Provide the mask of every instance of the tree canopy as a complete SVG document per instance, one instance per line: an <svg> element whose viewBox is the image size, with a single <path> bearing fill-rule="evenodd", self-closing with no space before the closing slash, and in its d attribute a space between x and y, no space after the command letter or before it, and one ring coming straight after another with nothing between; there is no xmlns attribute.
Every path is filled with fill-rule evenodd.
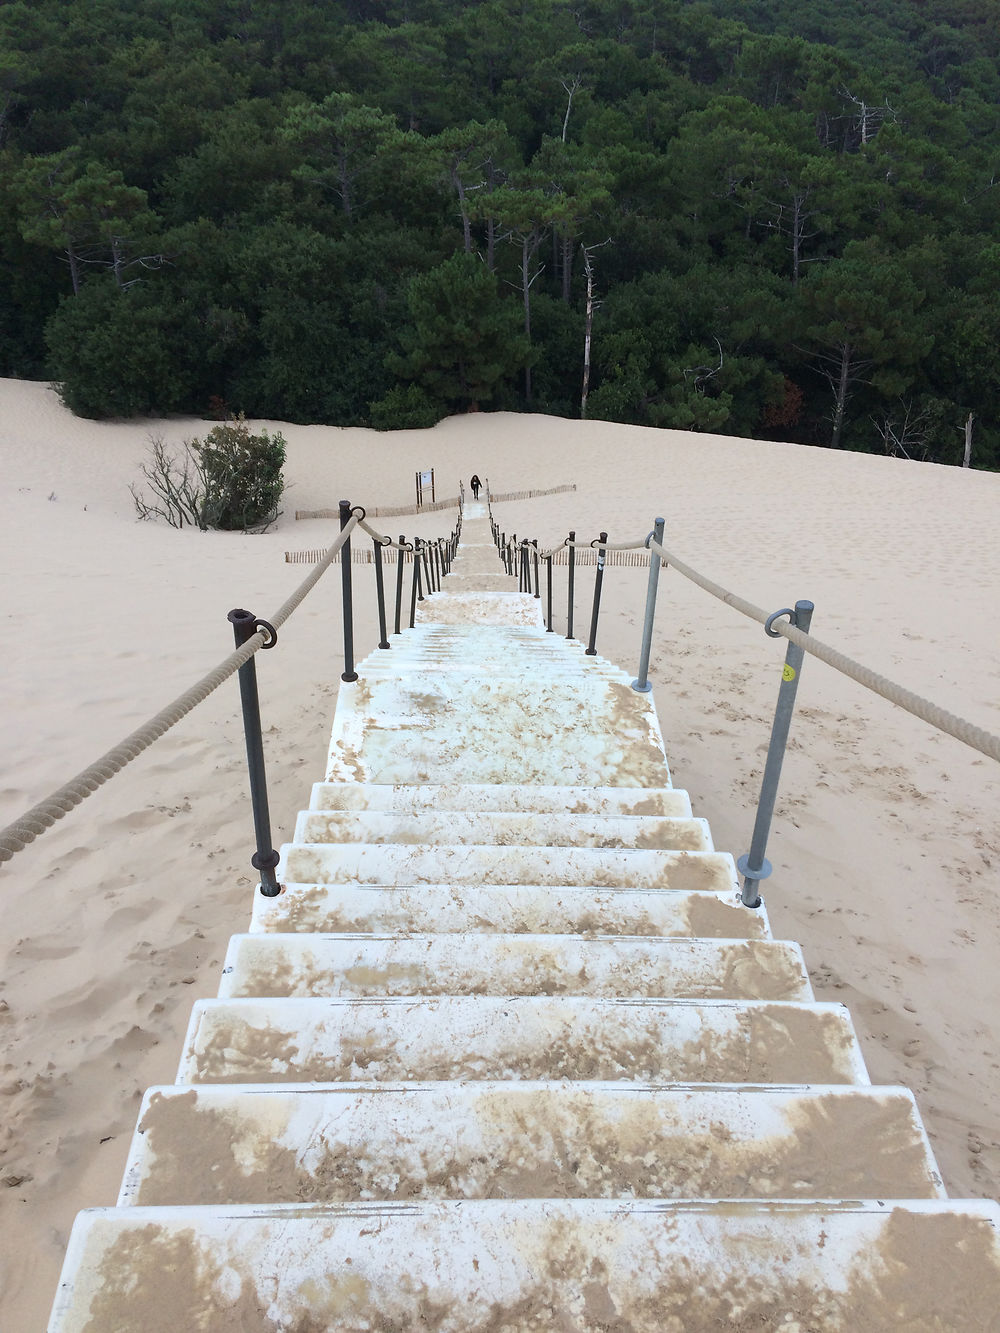
<svg viewBox="0 0 1000 1333"><path fill-rule="evenodd" d="M475 404L580 416L586 328L592 333L587 416L961 462L966 421L974 419L973 464L1000 468L998 223L1000 204L1000 32L993 7L972 0L332 0L0 0L0 375L55 378L72 410L92 416L209 411L210 402L254 417L385 426L417 424Z"/></svg>

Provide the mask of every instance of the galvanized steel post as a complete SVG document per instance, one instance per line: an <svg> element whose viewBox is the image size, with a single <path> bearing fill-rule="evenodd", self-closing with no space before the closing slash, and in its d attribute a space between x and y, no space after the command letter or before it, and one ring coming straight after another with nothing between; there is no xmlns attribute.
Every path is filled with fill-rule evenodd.
<svg viewBox="0 0 1000 1333"><path fill-rule="evenodd" d="M765 852L795 700L804 651L799 645L789 642L783 669L750 850L737 860L737 869L745 877L740 900L752 909L761 905L757 885L772 873L772 867L765 857ZM776 619L788 615L791 624L805 633L809 631L814 604L807 600L796 601L794 610L787 608L774 613L766 620L765 631L770 637L781 637L771 626Z"/></svg>
<svg viewBox="0 0 1000 1333"><path fill-rule="evenodd" d="M251 865L261 873L260 891L265 896L276 896L282 891L275 874L280 854L273 848L270 826L255 662L252 656L238 671L248 764L250 793L257 850L251 859ZM257 618L249 611L239 608L230 611L227 618L233 626L236 646L240 647L259 630L270 636L263 648L272 648L276 643L278 634L270 624Z"/></svg>
<svg viewBox="0 0 1000 1333"><path fill-rule="evenodd" d="M648 680L648 671L659 574L661 562L659 554L651 551L646 603L638 673L637 679L632 682L632 689L638 692L649 692L652 688ZM654 521L654 530L645 541L648 549L651 540L662 547L665 525L665 520L658 516Z"/></svg>
<svg viewBox="0 0 1000 1333"><path fill-rule="evenodd" d="M351 538L347 536L340 551L342 574L342 590L345 669L340 676L343 682L355 682L358 676L354 668L352 579ZM340 526L342 531L351 520L351 506L349 500L340 500L339 505Z"/></svg>

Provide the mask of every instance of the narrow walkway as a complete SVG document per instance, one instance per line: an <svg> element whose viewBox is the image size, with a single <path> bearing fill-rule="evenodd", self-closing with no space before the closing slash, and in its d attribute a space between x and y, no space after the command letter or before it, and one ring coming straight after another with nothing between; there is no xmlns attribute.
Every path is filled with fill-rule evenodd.
<svg viewBox="0 0 1000 1333"><path fill-rule="evenodd" d="M766 912L741 907L734 866L671 780L652 696L633 692L626 673L543 628L536 599L510 591L481 506L469 506L455 571L421 607L418 626L359 666L360 680L340 689L326 773L282 855L280 897L255 897L250 933L232 938L217 998L196 1003L175 1086L153 1089L145 1097L118 1207L82 1213L72 1235L52 1333L122 1330L554 1330L677 1331L773 1329L788 1333L994 1329L1000 1307L1000 1211L992 1202L947 1200L910 1092L871 1086L847 1010L815 1001L798 945L772 939Z"/></svg>

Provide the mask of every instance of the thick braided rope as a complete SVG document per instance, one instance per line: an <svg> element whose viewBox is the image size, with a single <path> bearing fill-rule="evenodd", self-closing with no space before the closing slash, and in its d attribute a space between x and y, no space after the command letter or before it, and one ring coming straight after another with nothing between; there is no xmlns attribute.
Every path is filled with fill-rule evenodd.
<svg viewBox="0 0 1000 1333"><path fill-rule="evenodd" d="M358 526L376 542L385 549L394 549L408 551L413 549L411 543L395 541L387 535L379 532L363 519L359 519Z"/></svg>
<svg viewBox="0 0 1000 1333"><path fill-rule="evenodd" d="M939 706L853 660L845 654L782 620L778 620L771 626L775 631L801 648L880 696L987 756L1000 761L1000 738ZM650 540L649 549L658 554L675 570L711 594L762 625L767 621L770 614L703 576L655 542Z"/></svg>
<svg viewBox="0 0 1000 1333"><path fill-rule="evenodd" d="M646 543L642 541L623 543L600 542L597 538L592 541L580 540L571 542L567 539L563 545L584 549L590 549L610 551L617 551L640 550L646 548Z"/></svg>
<svg viewBox="0 0 1000 1333"><path fill-rule="evenodd" d="M555 555L558 551L568 548L587 550L591 549L599 551L630 551L647 549L645 541L639 541L624 543L599 542L599 540L589 541L583 540L571 541L567 538L552 549L538 552L539 559L546 559ZM526 539L517 544L531 546L531 542Z"/></svg>
<svg viewBox="0 0 1000 1333"><path fill-rule="evenodd" d="M213 669L144 724L48 797L0 831L0 863L8 861L144 751L198 705L251 658L270 638L259 630ZM326 570L358 521L356 517L345 528L323 558L269 622L276 628L286 621Z"/></svg>

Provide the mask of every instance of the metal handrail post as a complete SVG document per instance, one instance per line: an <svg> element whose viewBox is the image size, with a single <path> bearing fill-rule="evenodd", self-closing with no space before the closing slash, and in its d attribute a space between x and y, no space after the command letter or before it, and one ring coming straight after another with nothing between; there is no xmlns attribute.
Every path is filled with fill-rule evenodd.
<svg viewBox="0 0 1000 1333"><path fill-rule="evenodd" d="M793 712L804 651L800 646L789 642L786 654L752 837L750 851L737 860L737 869L745 877L740 899L746 907L758 908L761 902L757 885L772 873L772 866L764 856ZM771 637L780 637L770 626L776 619L788 615L791 624L805 633L809 632L814 605L810 600L796 601L794 610L787 608L772 614L765 623L765 631Z"/></svg>
<svg viewBox="0 0 1000 1333"><path fill-rule="evenodd" d="M413 553L413 575L411 589L409 624L411 630L415 625L415 616L417 600L421 597L421 592L419 543L420 539L415 537Z"/></svg>
<svg viewBox="0 0 1000 1333"><path fill-rule="evenodd" d="M638 692L649 692L652 688L648 680L648 670L650 657L653 625L656 603L658 581L661 563L661 558L658 553L651 550L646 602L638 674L637 679L632 682L632 689ZM652 540L662 548L666 520L658 516L654 521L654 529L646 541L647 548Z"/></svg>
<svg viewBox="0 0 1000 1333"><path fill-rule="evenodd" d="M533 595L535 599L540 599L539 580L539 559L538 540L536 537L532 542L533 550L532 554L534 575L534 591Z"/></svg>
<svg viewBox="0 0 1000 1333"><path fill-rule="evenodd" d="M426 584L424 560L423 539L415 538L414 560L417 567L416 581L417 591L417 601L425 601L424 588Z"/></svg>
<svg viewBox="0 0 1000 1333"><path fill-rule="evenodd" d="M354 668L353 618L351 542L348 536L342 546L340 553L342 573L342 593L345 669L340 675L343 682L354 682L359 678ZM340 528L344 529L351 520L351 506L349 501L341 500L339 504Z"/></svg>
<svg viewBox="0 0 1000 1333"><path fill-rule="evenodd" d="M604 571L606 560L606 551L602 545L607 542L608 532L600 532L598 541L602 544L598 552L589 642L584 655L596 655L596 638Z"/></svg>
<svg viewBox="0 0 1000 1333"><path fill-rule="evenodd" d="M252 655L238 672L248 765L251 802L257 851L251 858L251 864L261 875L260 892L267 897L279 896L281 889L274 871L281 857L273 847L270 826L255 660ZM273 627L241 607L228 612L228 619L233 626L236 646L240 647L260 629L270 633L270 641L263 646L270 649L277 643L277 635Z"/></svg>
<svg viewBox="0 0 1000 1333"><path fill-rule="evenodd" d="M397 564L397 571L394 624L394 633L398 635L401 631L401 622L404 564L405 555L403 547L405 542L405 534L401 534L399 538L399 546Z"/></svg>
<svg viewBox="0 0 1000 1333"><path fill-rule="evenodd" d="M382 544L378 539L373 539L376 584L377 602L380 633L379 649L390 649L391 645L388 641L387 631L382 553Z"/></svg>
<svg viewBox="0 0 1000 1333"><path fill-rule="evenodd" d="M547 615L546 624L547 632L554 632L552 623L553 615L553 557L550 551L546 558L547 605Z"/></svg>
<svg viewBox="0 0 1000 1333"><path fill-rule="evenodd" d="M424 565L426 577L427 592L431 594L437 591L434 566L433 551L433 545L432 541L428 540L425 545L424 549L425 555L425 561Z"/></svg>
<svg viewBox="0 0 1000 1333"><path fill-rule="evenodd" d="M576 535L575 530L571 530L568 535L568 600L566 639L573 639L574 619L575 573L575 541Z"/></svg>

